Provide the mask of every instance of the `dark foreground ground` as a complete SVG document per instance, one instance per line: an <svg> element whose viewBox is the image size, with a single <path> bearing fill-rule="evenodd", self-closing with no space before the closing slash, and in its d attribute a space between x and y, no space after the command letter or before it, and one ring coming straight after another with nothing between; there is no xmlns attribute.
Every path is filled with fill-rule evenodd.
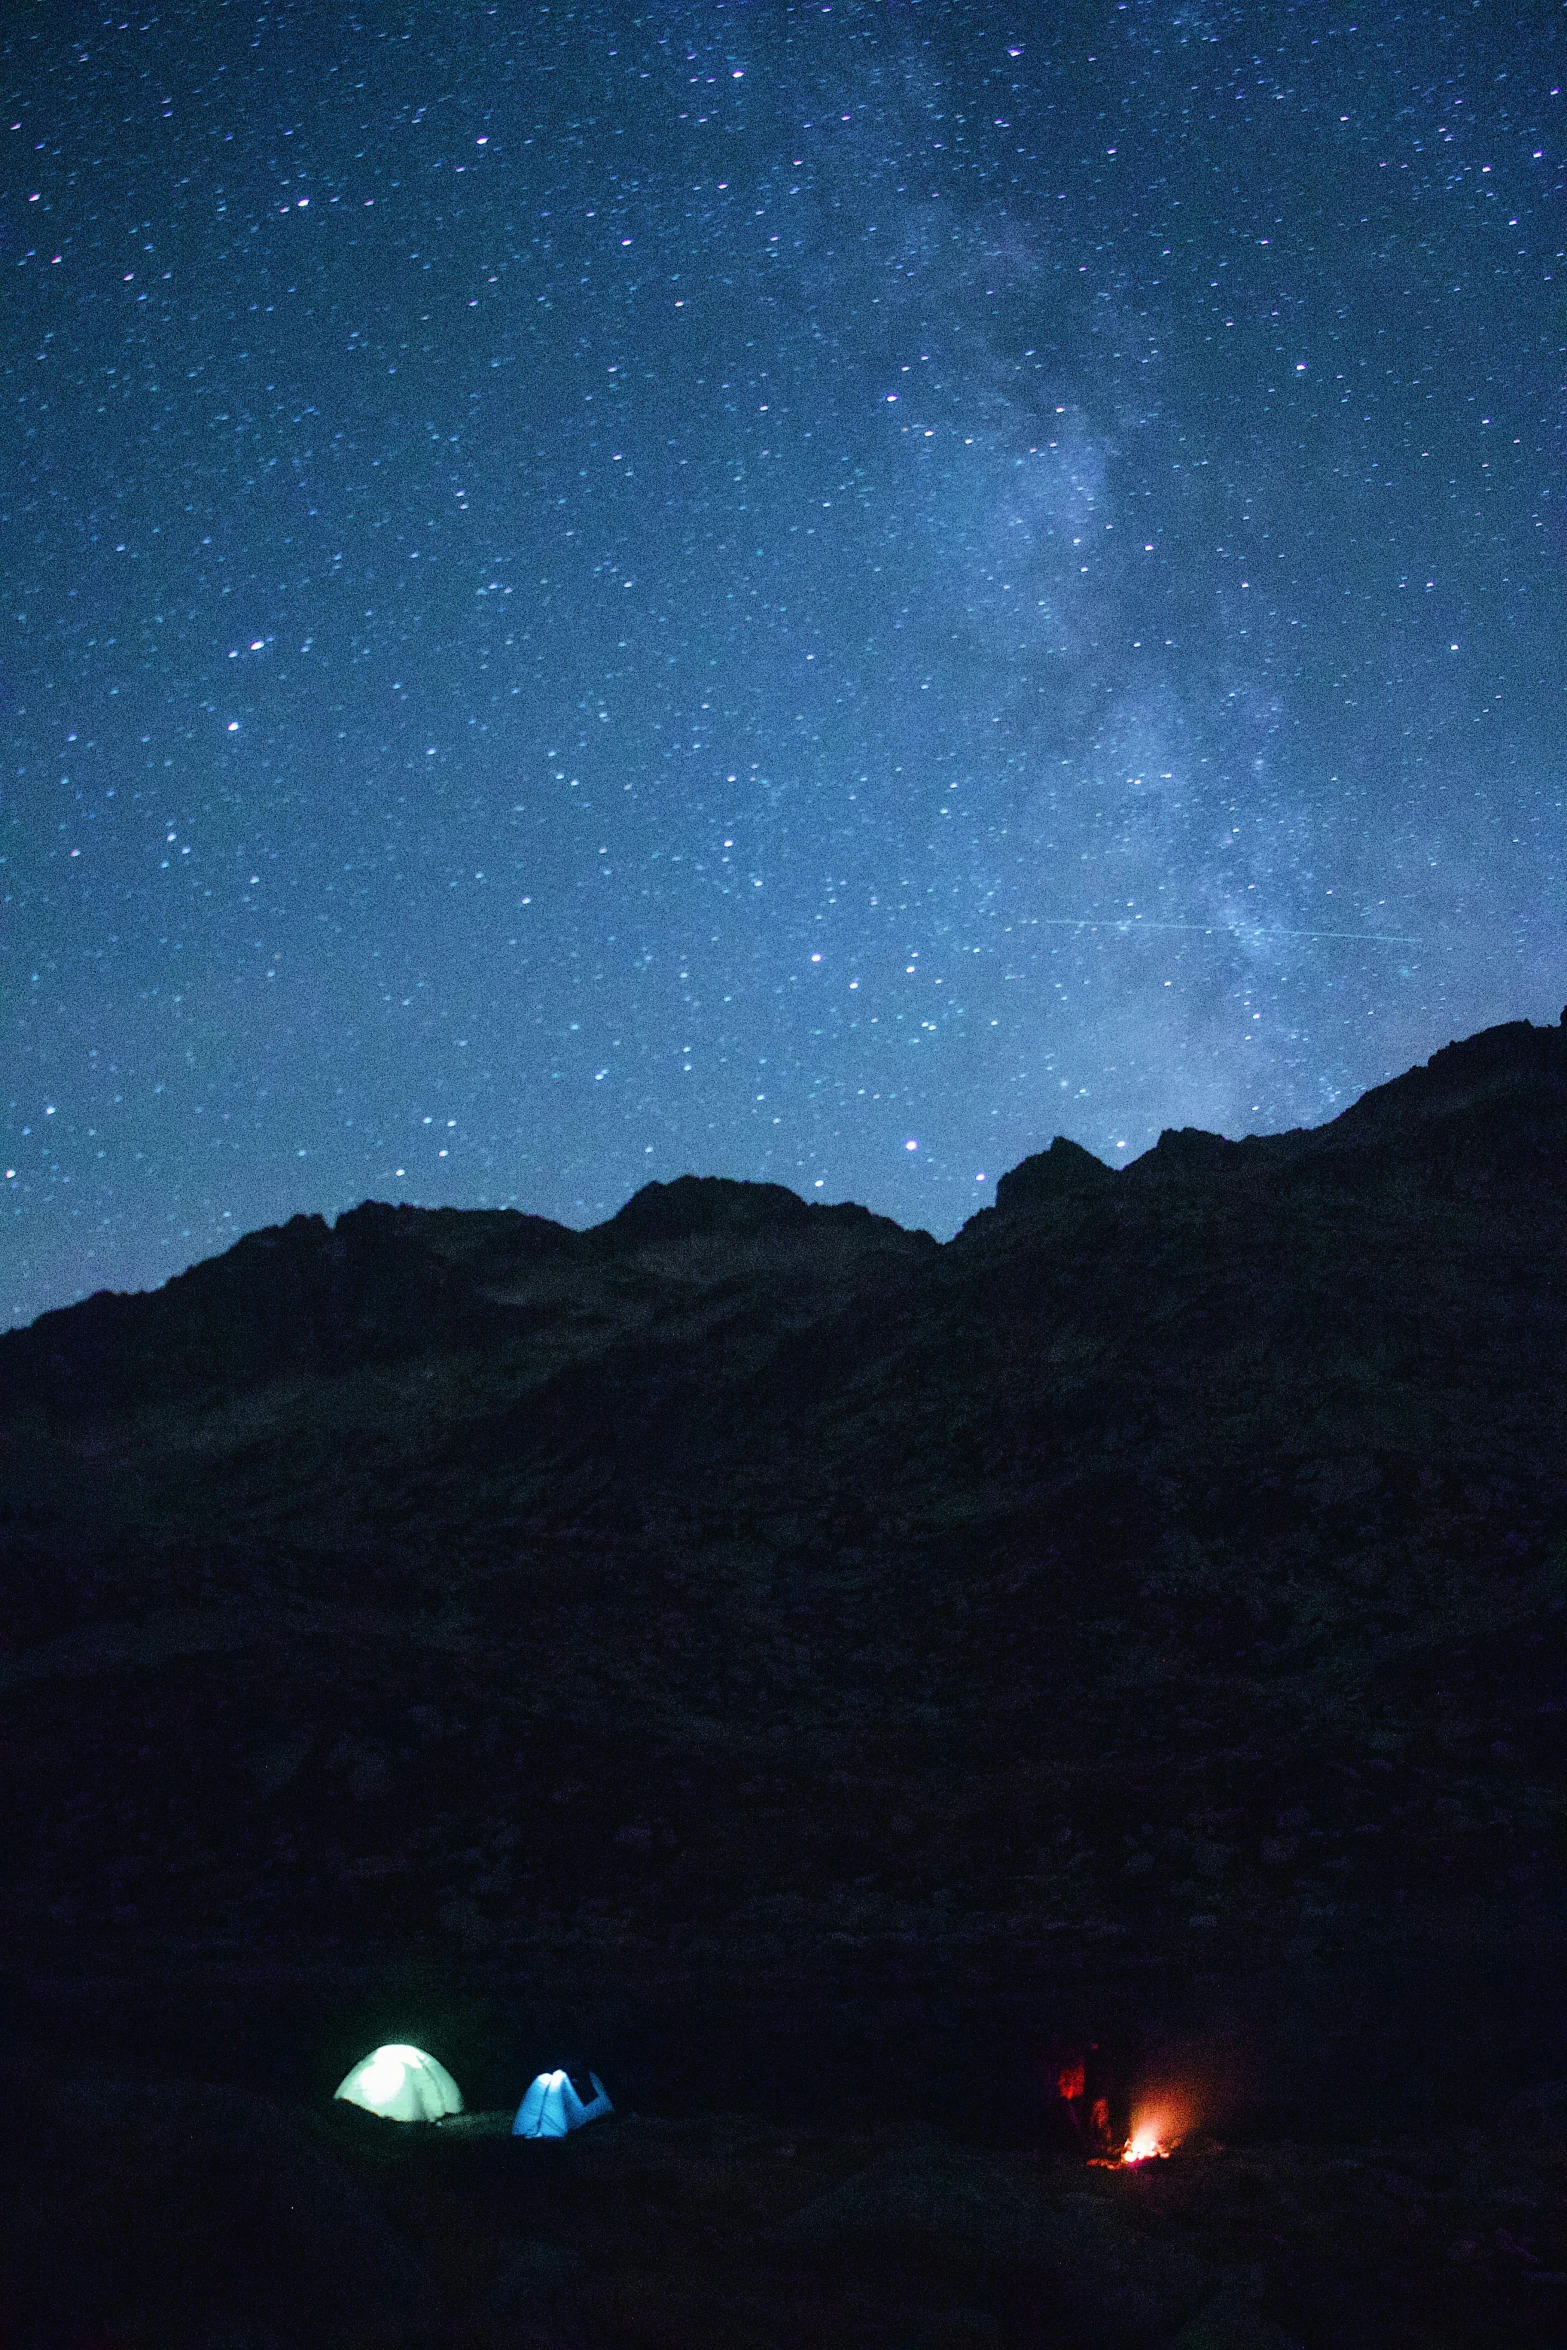
<svg viewBox="0 0 1567 2350"><path fill-rule="evenodd" d="M1567 2100L1536 2096L1495 2129L1393 2134L1345 2143L1222 2143L1207 2133L1134 2170L1051 2163L1032 2149L980 2147L925 2125L817 2128L722 2113L670 2120L621 2114L555 2144L511 2140L504 2112L431 2129L376 2122L343 2106L278 2103L231 2087L37 2075L12 2065L4 2153L3 2303L7 2350L567 2350L986 2350L1059 2344L1089 2350L1490 2350L1567 2341Z"/></svg>

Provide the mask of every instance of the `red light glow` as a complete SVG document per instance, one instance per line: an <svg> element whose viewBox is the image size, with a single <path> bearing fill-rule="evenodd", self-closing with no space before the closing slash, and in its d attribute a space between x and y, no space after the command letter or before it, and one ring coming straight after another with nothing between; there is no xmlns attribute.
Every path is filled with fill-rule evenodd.
<svg viewBox="0 0 1567 2350"><path fill-rule="evenodd" d="M1194 2116L1186 2100L1178 2096L1162 2095L1156 2101L1134 2106L1129 2136L1120 2157L1122 2165L1133 2165L1167 2156L1191 2132Z"/></svg>

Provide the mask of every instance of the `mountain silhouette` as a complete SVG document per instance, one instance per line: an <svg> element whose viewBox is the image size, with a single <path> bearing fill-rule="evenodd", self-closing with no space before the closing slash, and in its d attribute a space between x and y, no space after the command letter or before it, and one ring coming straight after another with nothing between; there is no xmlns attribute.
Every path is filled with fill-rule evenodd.
<svg viewBox="0 0 1567 2350"><path fill-rule="evenodd" d="M413 2029L409 1991L505 2010L587 2020L668 2096L697 2070L786 2077L826 2098L845 2067L1003 2074L1054 2029L1193 2029L1244 2016L1256 2098L1293 2116L1483 2102L1567 2067L1558 1999L1567 1544L1567 1030L1514 1022L1451 1045L1318 1128L1235 1141L1185 1128L1116 1172L1064 1137L1022 1164L949 1244L866 1212L711 1176L650 1185L586 1233L521 1213L365 1206L256 1233L144 1296L98 1295L0 1338L0 1584L5 1600L1 1967L13 2006L56 2031L134 2031L210 2052L281 2013L324 2072Z"/></svg>

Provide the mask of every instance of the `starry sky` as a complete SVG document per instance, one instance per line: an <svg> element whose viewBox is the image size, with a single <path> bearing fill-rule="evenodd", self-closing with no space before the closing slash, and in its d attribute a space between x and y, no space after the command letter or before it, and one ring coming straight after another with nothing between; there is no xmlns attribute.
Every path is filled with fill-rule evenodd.
<svg viewBox="0 0 1567 2350"><path fill-rule="evenodd" d="M1057 1131L1124 1165L1170 1124L1259 1133L1322 1120L1457 1034L1562 1008L1567 744L1567 10L1418 4L719 0L170 0L126 12L37 3L2 23L0 606L0 1313L15 1323L99 1287L146 1287L260 1224L375 1197L601 1220L645 1181L690 1171L778 1181L948 1235Z"/></svg>

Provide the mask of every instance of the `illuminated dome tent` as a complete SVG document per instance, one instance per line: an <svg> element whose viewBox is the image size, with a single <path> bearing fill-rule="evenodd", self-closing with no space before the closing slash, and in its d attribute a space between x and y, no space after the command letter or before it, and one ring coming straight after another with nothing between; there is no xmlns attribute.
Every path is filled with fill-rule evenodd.
<svg viewBox="0 0 1567 2350"><path fill-rule="evenodd" d="M513 2123L512 2135L534 2138L559 2138L588 2122L613 2112L612 2104L596 2074L587 2076L596 2095L585 2104L562 2069L538 2075L526 2092Z"/></svg>
<svg viewBox="0 0 1567 2350"><path fill-rule="evenodd" d="M453 2078L437 2060L412 2045L387 2043L352 2067L334 2095L377 2116L403 2122L434 2121L462 2111L462 2097Z"/></svg>

